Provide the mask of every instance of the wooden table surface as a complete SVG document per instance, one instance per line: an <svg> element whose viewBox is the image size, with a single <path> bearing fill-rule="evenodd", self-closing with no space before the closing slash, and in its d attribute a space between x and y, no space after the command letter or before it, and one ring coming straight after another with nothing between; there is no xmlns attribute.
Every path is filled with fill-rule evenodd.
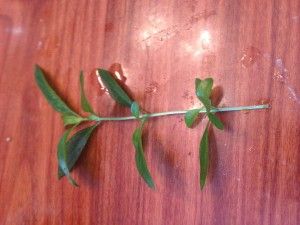
<svg viewBox="0 0 300 225"><path fill-rule="evenodd" d="M200 0L177 1L81 0L56 0L50 1L0 0L0 149L0 224L10 225L29 224L94 224L149 225L248 224L297 225L300 220L300 151L300 62L300 0L262 0L240 1ZM145 130L145 153L149 168L156 184L156 191L149 189L138 175L134 162L134 151L131 141L131 135L137 123L133 121L123 122L107 122L97 129L73 174L81 188L73 188L66 179L57 180L56 146L64 128L60 117L47 103L35 83L33 73L34 64L38 64L44 68L49 78L58 91L76 110L80 109L78 76L81 68L85 73L87 94L92 104L101 115L130 115L129 110L118 105L107 95L101 91L94 72L96 68L112 68L122 72L126 78L125 85L129 87L133 95L147 111L152 112L192 108L199 105L194 93L194 78L213 77L223 96L220 106L254 105L269 102L273 107L267 110L218 114L227 127L224 131L215 130L211 135L210 168L206 187L200 192L198 177L198 145L204 126L203 122L193 129L186 129L182 115L150 120Z"/></svg>

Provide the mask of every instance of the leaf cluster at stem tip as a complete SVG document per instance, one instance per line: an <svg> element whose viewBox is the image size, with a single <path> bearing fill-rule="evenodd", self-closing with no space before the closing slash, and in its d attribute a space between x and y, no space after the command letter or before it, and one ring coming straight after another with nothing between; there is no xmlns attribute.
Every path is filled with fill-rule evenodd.
<svg viewBox="0 0 300 225"><path fill-rule="evenodd" d="M58 177L60 178L66 176L71 184L75 186L79 186L78 185L75 180L71 177L70 172L72 170L85 147L88 141L88 140L95 128L99 124L90 125L83 129L76 132L69 138L74 129L83 121L88 121L88 119L82 117L68 106L58 95L50 85L46 79L43 70L36 64L35 71L35 79L38 86L49 103L56 111L60 113L65 126L73 126L67 129L63 134L58 144L57 148L58 170ZM88 101L84 92L84 81L83 74L81 71L80 76L80 90L81 106L83 111L87 112L91 115L95 114L93 109Z"/></svg>

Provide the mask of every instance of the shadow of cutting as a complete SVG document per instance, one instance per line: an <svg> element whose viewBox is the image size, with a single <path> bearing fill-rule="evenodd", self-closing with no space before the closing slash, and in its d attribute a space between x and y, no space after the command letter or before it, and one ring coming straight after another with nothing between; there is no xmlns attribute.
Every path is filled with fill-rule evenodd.
<svg viewBox="0 0 300 225"><path fill-rule="evenodd" d="M218 168L218 153L217 148L215 135L213 126L210 126L209 129L209 148L210 152L209 163L209 174L210 180L213 180L216 176L216 175ZM217 87L213 88L211 96L211 99L213 106L218 107L222 99L224 94L223 89L221 86L215 86ZM218 115L218 117L221 117L221 121L223 121L222 118L222 116Z"/></svg>
<svg viewBox="0 0 300 225"><path fill-rule="evenodd" d="M156 167L157 169L165 178L166 189L167 189L173 193L176 193L178 197L179 196L184 196L186 191L186 184L183 178L182 172L178 166L176 165L179 161L175 154L176 151L167 151L164 147L163 145L158 138L155 138L155 141L152 141L152 151L153 159L156 163Z"/></svg>
<svg viewBox="0 0 300 225"><path fill-rule="evenodd" d="M223 90L224 89L220 86L217 86L213 89L211 97L212 103L215 107L219 107L219 106L224 95ZM228 121L229 119L229 115L233 113L231 112L223 112L221 113L217 113L217 114L221 121ZM227 131L231 131L232 129L230 125L230 123L224 123L225 128Z"/></svg>
<svg viewBox="0 0 300 225"><path fill-rule="evenodd" d="M205 113L200 113L202 114L199 114L197 118L193 124L191 128L193 129L194 128L198 126L205 117L206 116Z"/></svg>
<svg viewBox="0 0 300 225"><path fill-rule="evenodd" d="M224 94L223 92L223 88L221 86L218 86L214 87L212 91L211 98L212 103L216 108L219 105L222 99Z"/></svg>
<svg viewBox="0 0 300 225"><path fill-rule="evenodd" d="M100 124L94 131L91 135L87 143L78 160L72 170L72 171L76 171L77 174L80 179L79 184L80 187L81 185L88 186L99 186L99 183L103 180L104 174L98 174L101 173L105 173L100 169L102 158L102 154L100 154L101 150L99 150L99 147L97 148L93 148L90 146L100 146L98 145L100 144L94 143L98 141L95 137L102 124Z"/></svg>
<svg viewBox="0 0 300 225"><path fill-rule="evenodd" d="M161 175L165 178L164 182L165 181L167 192L173 193L177 193L178 196L183 196L186 192L185 190L186 184L183 178L182 172L176 164L180 161L176 159L175 154L176 150L172 152L167 150L157 136L153 136L149 140L149 131L147 127L145 127L143 134L144 151L146 152L151 149L152 156L151 160L153 166L154 164L154 169L158 170ZM147 163L150 161L146 159ZM154 181L155 183L155 177L153 177ZM151 175L152 174L150 170Z"/></svg>

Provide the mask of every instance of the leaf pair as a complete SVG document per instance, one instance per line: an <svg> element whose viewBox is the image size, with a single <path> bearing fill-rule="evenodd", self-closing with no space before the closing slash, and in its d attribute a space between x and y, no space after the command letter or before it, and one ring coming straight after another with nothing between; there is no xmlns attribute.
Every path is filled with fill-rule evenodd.
<svg viewBox="0 0 300 225"><path fill-rule="evenodd" d="M82 122L84 119L71 109L70 108L58 95L49 84L46 79L42 70L37 64L35 67L35 78L39 88L40 89L50 105L57 111L60 112L65 126L70 125L76 124ZM81 105L83 110L92 114L95 114L86 97L83 86L84 86L84 81L83 74L81 71L80 78L80 87Z"/></svg>
<svg viewBox="0 0 300 225"><path fill-rule="evenodd" d="M206 110L206 114L208 117L210 122L214 125L219 129L224 129L224 125L223 124L214 114L210 112L213 107L210 97L212 92L213 83L213 79L211 78L207 78L203 80L196 78L195 83L196 94L198 98L202 103L204 106Z"/></svg>
<svg viewBox="0 0 300 225"><path fill-rule="evenodd" d="M124 106L130 107L131 113L135 118L139 119L141 123L135 130L132 136L132 142L135 148L135 160L137 169L140 175L144 180L150 188L154 188L154 183L149 171L147 165L144 155L142 140L142 131L147 118L146 118L145 114L142 118L140 115L140 108L137 102L132 100L108 71L101 69L98 70L100 76L103 83L107 89L110 95L115 101Z"/></svg>
<svg viewBox="0 0 300 225"><path fill-rule="evenodd" d="M58 177L60 178L65 175L68 179L71 184L75 186L78 186L74 179L71 177L70 172L74 166L83 150L92 132L97 125L91 126L81 130L76 133L68 140L68 137L72 131L78 124L87 119L80 116L72 110L70 108L57 94L52 88L47 81L41 68L36 64L35 71L35 78L38 85L47 100L50 104L56 111L60 112L65 126L72 125L74 126L66 130L63 134L59 142L57 147L58 169ZM81 106L84 111L94 114L94 112L87 99L85 95L83 85L84 87L83 75L81 71L80 78Z"/></svg>
<svg viewBox="0 0 300 225"><path fill-rule="evenodd" d="M98 125L95 125L82 129L73 135L69 140L65 142L65 152L66 156L65 161L67 165L67 168L71 171L72 169L75 165L80 156L90 137L93 131L97 126ZM64 176L65 174L61 168L62 167L59 167L58 176L60 178Z"/></svg>
<svg viewBox="0 0 300 225"><path fill-rule="evenodd" d="M58 163L58 177L59 179L65 175L68 179L71 184L78 187L78 185L75 180L71 177L70 172L72 170L80 156L92 132L96 127L98 125L91 126L81 130L76 133L68 140L68 137L72 131L76 126L76 125L71 128L70 128L66 131L64 133L59 142L57 149L58 149L57 153Z"/></svg>
<svg viewBox="0 0 300 225"><path fill-rule="evenodd" d="M78 187L78 185L75 180L71 177L69 167L68 169L67 160L67 139L70 133L74 127L72 128L70 128L66 131L65 131L58 144L57 151L57 155L59 167L60 171L66 176L71 184Z"/></svg>
<svg viewBox="0 0 300 225"><path fill-rule="evenodd" d="M195 83L195 90L197 98L200 100L204 107L209 120L213 125L219 129L225 129L223 124L214 113L211 112L211 109L214 107L210 98L212 92L213 82L213 78L207 78L203 80L196 78ZM200 186L202 190L204 187L208 171L209 163L209 138L208 131L210 124L209 122L206 127L200 142L199 150L200 164ZM192 127L203 108L198 109L192 109L186 112L185 116L185 120L186 126L190 128Z"/></svg>

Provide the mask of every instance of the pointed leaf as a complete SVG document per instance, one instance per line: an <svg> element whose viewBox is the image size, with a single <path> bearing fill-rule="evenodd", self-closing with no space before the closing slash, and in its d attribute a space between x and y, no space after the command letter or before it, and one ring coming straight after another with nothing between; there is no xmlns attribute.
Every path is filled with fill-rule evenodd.
<svg viewBox="0 0 300 225"><path fill-rule="evenodd" d="M69 181L73 186L77 186L78 188L78 185L75 180L71 177L70 172L67 166L66 157L66 146L67 138L72 130L74 128L71 128L64 132L64 133L59 142L58 147L57 155L59 167L62 171L64 175L66 175Z"/></svg>
<svg viewBox="0 0 300 225"><path fill-rule="evenodd" d="M211 108L211 101L209 97L210 97L212 90L213 83L213 79L211 78L207 78L203 80L196 78L195 83L196 95L198 98L200 100L207 110L209 112Z"/></svg>
<svg viewBox="0 0 300 225"><path fill-rule="evenodd" d="M62 118L65 126L71 125L78 124L83 121L87 119L81 117L68 114L62 114Z"/></svg>
<svg viewBox="0 0 300 225"><path fill-rule="evenodd" d="M211 113L207 113L207 115L209 119L210 122L216 127L221 130L222 130L224 129L224 125L223 124L215 114Z"/></svg>
<svg viewBox="0 0 300 225"><path fill-rule="evenodd" d="M204 187L208 171L209 161L209 157L208 153L209 147L208 130L209 124L208 124L203 134L200 144L199 152L200 158L200 186L202 190Z"/></svg>
<svg viewBox="0 0 300 225"><path fill-rule="evenodd" d="M37 65L35 67L35 76L36 82L38 86L47 100L52 106L56 111L63 113L77 116L77 114L67 106L67 105L57 94L52 88L47 81L41 68Z"/></svg>
<svg viewBox="0 0 300 225"><path fill-rule="evenodd" d="M143 147L142 142L142 131L145 120L143 118L142 123L134 132L132 137L132 141L136 150L135 155L136 166L140 175L151 189L155 187L155 185L148 169L147 166L144 155Z"/></svg>
<svg viewBox="0 0 300 225"><path fill-rule="evenodd" d="M109 93L112 98L120 104L124 106L130 107L133 101L131 99L127 94L122 88L108 71L102 69L98 69L99 74L103 83L108 90Z"/></svg>
<svg viewBox="0 0 300 225"><path fill-rule="evenodd" d="M84 89L84 76L82 70L80 73L80 89L81 105L82 109L86 112L93 114L95 114L89 102L86 97Z"/></svg>
<svg viewBox="0 0 300 225"><path fill-rule="evenodd" d="M192 109L188 111L185 114L185 123L188 128L191 128L194 123L196 120L199 114L200 110L201 109Z"/></svg>
<svg viewBox="0 0 300 225"><path fill-rule="evenodd" d="M203 80L196 78L195 82L196 90L196 94L198 97L209 98L211 94L212 90L213 83L213 79L211 78L207 78Z"/></svg>
<svg viewBox="0 0 300 225"><path fill-rule="evenodd" d="M131 112L134 117L139 118L140 112L139 106L138 103L134 102L131 104Z"/></svg>
<svg viewBox="0 0 300 225"><path fill-rule="evenodd" d="M66 148L67 148L66 153L66 158L67 166L70 172L72 170L80 156L84 149L93 131L96 127L98 125L94 125L86 128L79 131L75 134L67 141ZM60 167L59 166L58 176L60 179L63 175L64 177L64 172L62 171Z"/></svg>

